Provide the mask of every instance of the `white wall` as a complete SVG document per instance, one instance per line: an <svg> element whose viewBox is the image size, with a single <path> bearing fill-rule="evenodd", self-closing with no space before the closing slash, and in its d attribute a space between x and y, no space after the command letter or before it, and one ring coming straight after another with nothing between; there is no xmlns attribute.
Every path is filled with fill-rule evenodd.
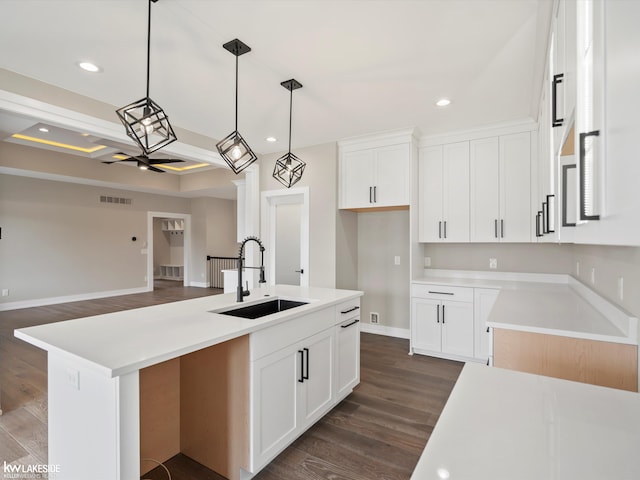
<svg viewBox="0 0 640 480"><path fill-rule="evenodd" d="M321 145L298 149L294 149L294 153L307 164L302 178L294 187L308 186L310 194L309 214L310 218L310 237L309 286L336 288L336 264L337 254L336 250L337 210L337 144L330 143ZM260 160L260 191L275 190L285 188L272 177L275 161L283 152L263 156Z"/></svg>

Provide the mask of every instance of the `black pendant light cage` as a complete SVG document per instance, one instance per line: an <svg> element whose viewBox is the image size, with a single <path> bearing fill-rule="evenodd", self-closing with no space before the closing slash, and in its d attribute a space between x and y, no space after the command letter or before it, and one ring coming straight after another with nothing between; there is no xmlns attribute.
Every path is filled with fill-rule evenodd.
<svg viewBox="0 0 640 480"><path fill-rule="evenodd" d="M169 122L168 117L162 108L149 97L150 70L150 45L151 23L151 3L155 3L159 0L149 0L148 9L147 57L146 97L119 109L115 111L125 127L127 135L137 143L146 156L177 140L176 136Z"/></svg>
<svg viewBox="0 0 640 480"><path fill-rule="evenodd" d="M235 39L222 46L236 57L235 74L235 130L230 134L216 144L217 149L219 153L235 174L238 174L257 160L257 156L251 149L247 143L238 131L238 57L251 51L251 48L238 39Z"/></svg>
<svg viewBox="0 0 640 480"><path fill-rule="evenodd" d="M292 110L292 98L293 90L303 87L296 79L291 79L280 83L283 87L290 91L289 140L289 144L288 153L277 159L275 165L273 173L273 177L287 188L289 188L298 182L302 177L306 164L295 155L291 153Z"/></svg>

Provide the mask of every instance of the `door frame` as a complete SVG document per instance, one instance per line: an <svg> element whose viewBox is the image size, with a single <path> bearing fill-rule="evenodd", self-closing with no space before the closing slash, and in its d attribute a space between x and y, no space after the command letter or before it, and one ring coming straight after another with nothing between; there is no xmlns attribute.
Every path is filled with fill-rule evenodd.
<svg viewBox="0 0 640 480"><path fill-rule="evenodd" d="M171 218L184 220L184 226L183 267L184 271L183 280L183 286L190 286L190 271L191 247L191 214L164 212L147 211L147 288L149 292L154 290L153 252L154 230L153 226L154 222L154 218Z"/></svg>
<svg viewBox="0 0 640 480"><path fill-rule="evenodd" d="M300 286L309 287L309 243L310 239L309 230L309 186L294 188L263 191L261 195L261 232L265 247L265 266L267 270L267 282L271 285L275 285L275 253L274 246L276 242L276 206L284 204L301 204L301 233L300 244L301 268L305 271L300 276Z"/></svg>

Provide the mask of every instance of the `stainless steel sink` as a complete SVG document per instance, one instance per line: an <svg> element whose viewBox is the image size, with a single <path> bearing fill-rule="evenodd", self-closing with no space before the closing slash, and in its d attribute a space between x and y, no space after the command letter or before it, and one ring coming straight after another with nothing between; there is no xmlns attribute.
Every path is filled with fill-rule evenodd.
<svg viewBox="0 0 640 480"><path fill-rule="evenodd" d="M275 299L264 302L223 311L214 312L220 314L227 315L249 319L255 319L304 305L305 305L309 302L304 302L281 299Z"/></svg>

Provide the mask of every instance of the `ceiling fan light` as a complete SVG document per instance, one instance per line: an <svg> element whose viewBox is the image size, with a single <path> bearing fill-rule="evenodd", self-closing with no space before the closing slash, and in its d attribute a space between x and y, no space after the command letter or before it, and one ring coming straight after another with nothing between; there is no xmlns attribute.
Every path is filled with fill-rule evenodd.
<svg viewBox="0 0 640 480"><path fill-rule="evenodd" d="M235 174L239 173L257 160L257 156L251 149L239 132L235 131L216 144L218 152Z"/></svg>
<svg viewBox="0 0 640 480"><path fill-rule="evenodd" d="M127 135L137 143L146 155L156 151L177 140L177 138L170 124L167 116L161 107L151 99L147 97L117 110L116 112L122 123L125 127Z"/></svg>
<svg viewBox="0 0 640 480"><path fill-rule="evenodd" d="M276 160L276 161L273 173L273 177L283 185L288 188L289 188L298 182L302 177L306 164L294 154L289 152Z"/></svg>

